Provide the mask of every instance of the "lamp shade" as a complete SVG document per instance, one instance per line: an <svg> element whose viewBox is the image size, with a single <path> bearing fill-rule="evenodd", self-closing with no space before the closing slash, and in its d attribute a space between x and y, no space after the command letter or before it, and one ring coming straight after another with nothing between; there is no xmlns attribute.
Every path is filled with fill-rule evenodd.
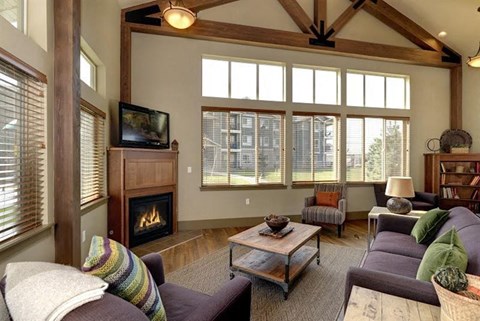
<svg viewBox="0 0 480 321"><path fill-rule="evenodd" d="M470 67L480 68L480 55L475 55L477 56L470 57L468 58L467 63Z"/></svg>
<svg viewBox="0 0 480 321"><path fill-rule="evenodd" d="M163 12L163 16L166 21L173 27L179 29L185 29L191 26L195 22L196 18L196 14L187 8L183 6L183 1L177 1L174 5L170 4Z"/></svg>
<svg viewBox="0 0 480 321"><path fill-rule="evenodd" d="M386 189L384 194L388 196L399 197L413 197L415 196L412 178L410 177L397 177L393 176L388 178Z"/></svg>

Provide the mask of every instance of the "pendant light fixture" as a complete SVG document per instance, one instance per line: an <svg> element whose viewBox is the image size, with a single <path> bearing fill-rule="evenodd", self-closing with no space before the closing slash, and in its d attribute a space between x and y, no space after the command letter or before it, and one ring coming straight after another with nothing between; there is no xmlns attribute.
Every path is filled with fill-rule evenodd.
<svg viewBox="0 0 480 321"><path fill-rule="evenodd" d="M185 6L182 0L177 0L174 5L170 0L169 5L163 12L163 18L173 27L179 29L185 29L191 26L195 22L196 18L196 14L187 8Z"/></svg>
<svg viewBox="0 0 480 321"><path fill-rule="evenodd" d="M479 43L479 48L477 52L474 56L470 57L468 57L467 64L472 67L479 68L480 68L480 45Z"/></svg>
<svg viewBox="0 0 480 321"><path fill-rule="evenodd" d="M479 48L477 52L474 56L470 57L468 57L468 59L466 63L471 67L478 68L480 68L480 45L479 43ZM480 12L480 7L476 10L479 12Z"/></svg>

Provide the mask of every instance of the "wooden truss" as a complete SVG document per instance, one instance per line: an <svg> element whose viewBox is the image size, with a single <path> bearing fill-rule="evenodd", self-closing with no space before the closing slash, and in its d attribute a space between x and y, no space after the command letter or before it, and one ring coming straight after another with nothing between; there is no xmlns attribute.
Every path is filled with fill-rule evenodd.
<svg viewBox="0 0 480 321"><path fill-rule="evenodd" d="M350 6L334 21L328 26L326 16L327 0L314 0L314 17L313 22L296 0L277 0L282 6L302 32L294 32L198 19L190 28L182 30L173 28L161 20L161 12L168 4L168 0L158 0L122 10L121 97L122 101L130 101L131 51L131 32L136 32L225 42L286 49L347 56L394 62L446 68L451 69L451 105L450 122L451 128L461 128L462 82L462 56L444 44L416 23L382 0L353 0ZM364 10L418 46L420 48L411 48L337 38L339 32L355 15L360 10ZM196 12L240 0L184 0L184 4L191 10Z"/></svg>

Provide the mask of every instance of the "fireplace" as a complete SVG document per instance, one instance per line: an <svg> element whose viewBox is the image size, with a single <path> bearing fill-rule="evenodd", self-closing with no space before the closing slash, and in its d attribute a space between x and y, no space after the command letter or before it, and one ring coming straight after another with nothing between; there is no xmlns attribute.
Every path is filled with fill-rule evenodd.
<svg viewBox="0 0 480 321"><path fill-rule="evenodd" d="M154 195L131 198L129 200L129 242L131 247L136 246L172 233L172 218L173 214L172 209L172 201L173 193L166 193L164 194Z"/></svg>

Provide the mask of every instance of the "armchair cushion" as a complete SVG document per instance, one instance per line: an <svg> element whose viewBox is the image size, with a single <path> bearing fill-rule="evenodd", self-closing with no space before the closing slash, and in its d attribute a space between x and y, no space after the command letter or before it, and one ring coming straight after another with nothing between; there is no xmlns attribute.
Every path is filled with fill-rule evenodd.
<svg viewBox="0 0 480 321"><path fill-rule="evenodd" d="M326 206L331 207L338 208L338 201L340 197L340 193L338 192L317 192L316 195L316 205L321 206Z"/></svg>
<svg viewBox="0 0 480 321"><path fill-rule="evenodd" d="M432 209L423 215L418 219L411 232L411 235L416 239L417 243L422 244L426 244L430 242L435 236L438 231L443 225L448 218L449 212L445 210L437 209Z"/></svg>
<svg viewBox="0 0 480 321"><path fill-rule="evenodd" d="M143 261L121 244L117 242L104 237L94 236L92 239L89 254L82 269L86 273L100 277L109 284L108 291L130 302L146 314L150 320L161 321L166 321L166 313L156 284L151 274Z"/></svg>

